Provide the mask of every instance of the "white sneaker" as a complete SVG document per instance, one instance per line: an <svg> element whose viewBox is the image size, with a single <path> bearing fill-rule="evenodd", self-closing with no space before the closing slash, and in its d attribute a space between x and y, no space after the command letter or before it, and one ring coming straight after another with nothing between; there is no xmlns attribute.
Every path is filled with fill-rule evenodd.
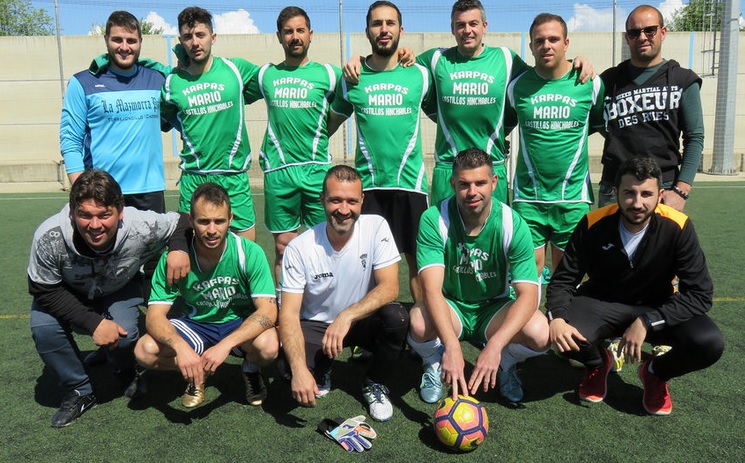
<svg viewBox="0 0 745 463"><path fill-rule="evenodd" d="M320 382L317 382L317 386L319 391L320 392L314 396L318 399L322 398L329 394L331 389L331 369L329 369L321 378Z"/></svg>
<svg viewBox="0 0 745 463"><path fill-rule="evenodd" d="M388 397L389 391L387 387L381 384L368 381L362 390L364 399L368 404L369 410L369 414L375 421L387 421L393 416L393 407Z"/></svg>

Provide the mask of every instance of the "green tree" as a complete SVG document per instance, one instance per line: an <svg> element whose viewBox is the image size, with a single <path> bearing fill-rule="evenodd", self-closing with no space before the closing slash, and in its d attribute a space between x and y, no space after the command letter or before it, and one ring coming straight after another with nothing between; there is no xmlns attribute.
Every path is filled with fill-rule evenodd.
<svg viewBox="0 0 745 463"><path fill-rule="evenodd" d="M723 2L719 0L691 0L688 4L675 12L672 18L667 24L668 30L677 32L682 31L695 31L714 30L719 31L721 28L721 20L723 8Z"/></svg>
<svg viewBox="0 0 745 463"><path fill-rule="evenodd" d="M54 34L53 20L44 9L35 9L28 0L0 0L0 36L27 36L50 35Z"/></svg>

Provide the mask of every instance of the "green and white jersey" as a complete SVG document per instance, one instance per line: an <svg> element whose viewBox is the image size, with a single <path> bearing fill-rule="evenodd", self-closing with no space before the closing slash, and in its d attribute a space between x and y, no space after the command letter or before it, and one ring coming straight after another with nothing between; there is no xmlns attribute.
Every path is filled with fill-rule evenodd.
<svg viewBox="0 0 745 463"><path fill-rule="evenodd" d="M509 82L530 67L512 50L505 47L494 48L485 46L479 56L468 58L459 53L457 47L432 49L417 57L417 61L429 70L433 79L435 91L425 106L426 114L437 116L437 128L435 146L435 160L439 163L452 163L457 153L467 148L474 147L484 150L495 163L503 162L505 154L504 105L506 90Z"/></svg>
<svg viewBox="0 0 745 463"><path fill-rule="evenodd" d="M417 242L417 261L420 272L431 266L444 267L443 293L448 299L470 303L486 302L509 296L509 274L513 283L528 283L537 284L537 272L531 235L527 224L508 206L498 201L493 200L489 217L477 236L467 236L454 196L431 207L422 215Z"/></svg>
<svg viewBox="0 0 745 463"><path fill-rule="evenodd" d="M599 76L583 84L577 84L577 71L573 70L558 79L546 80L532 69L515 78L508 88L508 102L511 111L515 111L520 129L520 153L517 159L513 188L513 202L525 201L549 203L572 202L593 203L592 183L590 178L587 141L590 129L603 127L603 85Z"/></svg>
<svg viewBox="0 0 745 463"><path fill-rule="evenodd" d="M327 129L328 113L338 80L341 76L340 68L327 64L323 65L312 61L302 66L291 67L283 63L276 65L270 63L261 67L258 74L258 79L249 85L253 99L246 100L250 105L255 99L264 98L267 106L268 123L260 153L260 164L264 173L291 165L298 165L311 163L322 164L331 164L331 158L328 148L328 134Z"/></svg>
<svg viewBox="0 0 745 463"><path fill-rule="evenodd" d="M171 287L166 284L166 253L162 255L153 275L149 304L162 304L171 305L180 296L184 302L183 313L187 317L197 322L219 324L245 318L256 310L252 298L266 297L271 299L276 297L272 275L265 254L259 245L230 232L226 240L226 247L218 264L209 271L201 271L192 242L190 249L190 259L191 269L187 276Z"/></svg>
<svg viewBox="0 0 745 463"><path fill-rule="evenodd" d="M331 110L348 118L354 112L357 128L356 168L361 176L364 190L377 189L396 189L427 194L428 186L421 146L420 121L420 108L429 91L430 81L426 69L418 65L405 68L398 66L391 70L375 71L363 63L358 84L350 84L341 78Z"/></svg>
<svg viewBox="0 0 745 463"><path fill-rule="evenodd" d="M184 69L176 69L167 77L161 92L161 115L180 131L183 144L180 167L184 171L203 174L237 173L247 171L251 163L251 151L245 121L245 101L250 98L245 86L258 74L258 67L243 59L214 57L210 69L200 75L193 75Z"/></svg>

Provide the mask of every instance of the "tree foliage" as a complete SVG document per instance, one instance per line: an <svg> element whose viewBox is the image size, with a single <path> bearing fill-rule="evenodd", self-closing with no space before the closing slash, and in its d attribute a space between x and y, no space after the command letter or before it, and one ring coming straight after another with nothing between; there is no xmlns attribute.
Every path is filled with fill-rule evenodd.
<svg viewBox="0 0 745 463"><path fill-rule="evenodd" d="M44 9L35 9L28 0L0 0L0 36L27 36L50 35L54 34L53 20Z"/></svg>
<svg viewBox="0 0 745 463"><path fill-rule="evenodd" d="M672 18L667 24L668 30L677 32L682 31L705 31L712 30L719 31L721 28L721 21L724 3L718 0L691 0L688 4L675 12Z"/></svg>

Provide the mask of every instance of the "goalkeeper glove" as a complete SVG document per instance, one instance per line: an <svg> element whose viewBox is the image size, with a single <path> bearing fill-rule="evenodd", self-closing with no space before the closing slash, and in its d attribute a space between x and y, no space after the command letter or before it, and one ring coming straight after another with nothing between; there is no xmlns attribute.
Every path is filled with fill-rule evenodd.
<svg viewBox="0 0 745 463"><path fill-rule="evenodd" d="M372 445L371 440L377 437L377 433L373 430L371 426L365 422L365 416L361 415L342 421L342 418L330 419L326 419L319 425L318 430L331 439L338 443L348 452L362 452L370 449Z"/></svg>

